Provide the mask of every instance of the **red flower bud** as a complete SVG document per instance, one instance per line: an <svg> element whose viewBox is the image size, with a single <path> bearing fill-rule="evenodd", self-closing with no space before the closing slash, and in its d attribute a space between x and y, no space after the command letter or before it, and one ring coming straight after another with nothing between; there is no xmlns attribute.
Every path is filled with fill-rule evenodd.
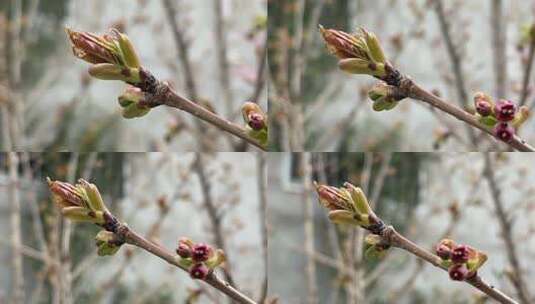
<svg viewBox="0 0 535 304"><path fill-rule="evenodd" d="M457 281L462 281L466 279L468 275L469 272L465 264L453 264L448 270L448 272L451 279Z"/></svg>
<svg viewBox="0 0 535 304"><path fill-rule="evenodd" d="M515 131L513 127L512 127L507 123L502 122L497 124L494 129L494 133L497 138L505 142L509 142L513 137L515 133Z"/></svg>
<svg viewBox="0 0 535 304"><path fill-rule="evenodd" d="M439 244L436 248L436 253L440 258L444 260L448 260L449 259L451 255L451 248L443 244Z"/></svg>
<svg viewBox="0 0 535 304"><path fill-rule="evenodd" d="M254 112L249 114L248 125L254 130L260 130L264 128L265 126L265 121L263 115L259 113L254 113Z"/></svg>
<svg viewBox="0 0 535 304"><path fill-rule="evenodd" d="M187 244L183 243L179 243L178 248L177 246L176 252L179 256L183 258L187 258L191 257L192 253L192 251L190 247Z"/></svg>
<svg viewBox="0 0 535 304"><path fill-rule="evenodd" d="M192 259L197 262L203 262L209 259L212 254L213 251L211 247L206 244L202 243L200 243L193 246L192 255Z"/></svg>
<svg viewBox="0 0 535 304"><path fill-rule="evenodd" d="M494 109L495 115L498 120L503 122L507 122L513 120L517 111L517 105L511 101L502 99L503 100L498 101L495 106Z"/></svg>
<svg viewBox="0 0 535 304"><path fill-rule="evenodd" d="M487 101L482 99L478 99L475 103L475 107L477 112L478 113L482 116L486 117L492 113L492 108L491 104Z"/></svg>
<svg viewBox="0 0 535 304"><path fill-rule="evenodd" d="M451 252L451 258L453 263L463 263L467 262L470 256L470 249L468 246L464 245L457 245Z"/></svg>
<svg viewBox="0 0 535 304"><path fill-rule="evenodd" d="M201 280L205 279L208 274L210 270L205 264L201 263L197 263L191 267L189 271L190 275L193 279L201 279Z"/></svg>

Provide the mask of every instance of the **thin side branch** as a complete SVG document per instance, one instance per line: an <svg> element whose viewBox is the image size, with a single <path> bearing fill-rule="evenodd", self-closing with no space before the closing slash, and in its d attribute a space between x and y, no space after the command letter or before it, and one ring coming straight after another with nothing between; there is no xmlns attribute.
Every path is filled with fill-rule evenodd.
<svg viewBox="0 0 535 304"><path fill-rule="evenodd" d="M412 81L411 79L404 77L399 86L400 87L393 87L397 94L425 102L433 107L445 112L458 119L482 131L495 138L495 137L491 129L479 122L475 116L454 105L450 102L446 101L427 91ZM515 135L507 144L511 147L522 152L534 152L535 148L519 137L519 136Z"/></svg>
<svg viewBox="0 0 535 304"><path fill-rule="evenodd" d="M422 248L406 238L398 232L391 226L386 226L379 235L380 235L384 242L390 245L404 250L416 256L438 268L447 271L447 268L443 266L441 258ZM477 273L476 275L464 281L468 283L498 302L506 304L516 304L516 301L483 280Z"/></svg>
<svg viewBox="0 0 535 304"><path fill-rule="evenodd" d="M164 260L170 264L179 268L187 272L185 268L179 264L176 254L157 244L148 240L134 231L129 227L121 223L120 223L114 233L123 238L126 243L141 248L150 253ZM233 287L227 282L218 277L213 271L203 280L208 284L217 289L229 297L237 303L250 304L257 304L255 302Z"/></svg>
<svg viewBox="0 0 535 304"><path fill-rule="evenodd" d="M182 110L229 133L234 135L257 147L262 150L266 149L259 141L249 135L245 128L230 121L212 112L198 104L178 94L168 84L158 80L149 72L143 69L141 72L143 82L137 85L139 87L147 94L146 106L153 107L164 105Z"/></svg>
<svg viewBox="0 0 535 304"><path fill-rule="evenodd" d="M500 189L496 181L493 166L489 155L485 153L485 169L484 174L491 191L496 215L497 215L501 230L501 236L504 241L508 259L512 270L511 280L519 298L522 304L526 304L531 303L529 292L526 284L523 278L521 265L518 257L516 244L513 237L512 230L512 223L509 219L502 200Z"/></svg>

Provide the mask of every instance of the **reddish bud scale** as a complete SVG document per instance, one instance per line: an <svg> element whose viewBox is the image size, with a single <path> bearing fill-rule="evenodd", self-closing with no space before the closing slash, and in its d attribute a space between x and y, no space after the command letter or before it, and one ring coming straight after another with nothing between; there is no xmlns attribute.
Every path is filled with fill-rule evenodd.
<svg viewBox="0 0 535 304"><path fill-rule="evenodd" d="M355 45L355 41L357 38L352 35L345 32L331 29L321 29L322 35L328 47L332 53L340 59L355 58L367 58L368 56L358 49Z"/></svg>
<svg viewBox="0 0 535 304"><path fill-rule="evenodd" d="M77 193L76 188L72 185L68 183L56 181L52 181L54 182L50 182L49 187L51 192L58 196L61 200L60 204L66 205L62 207L73 206L82 206L84 205L82 197Z"/></svg>

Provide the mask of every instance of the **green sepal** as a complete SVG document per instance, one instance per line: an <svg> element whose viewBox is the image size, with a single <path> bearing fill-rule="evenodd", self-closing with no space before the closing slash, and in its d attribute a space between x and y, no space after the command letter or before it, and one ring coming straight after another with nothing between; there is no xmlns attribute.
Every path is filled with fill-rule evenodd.
<svg viewBox="0 0 535 304"><path fill-rule="evenodd" d="M245 129L246 128L248 135L259 141L262 146L267 146L268 142L268 132L267 128L264 128L260 130L255 130L249 127L251 126L247 125L246 125Z"/></svg>
<svg viewBox="0 0 535 304"><path fill-rule="evenodd" d="M84 188L88 200L87 200L90 208L95 211L106 211L107 209L103 201L99 191L97 187L93 184L81 179L79 182Z"/></svg>
<svg viewBox="0 0 535 304"><path fill-rule="evenodd" d="M365 254L366 259L373 260L375 260L374 261L383 259L386 255L387 251L388 250L380 246L373 245L371 246L370 246L366 249Z"/></svg>
<svg viewBox="0 0 535 304"><path fill-rule="evenodd" d="M477 113L478 121L486 126L490 127L494 127L498 122L498 121L495 117L491 115L487 116L484 117L478 114Z"/></svg>
<svg viewBox="0 0 535 304"><path fill-rule="evenodd" d="M133 45L129 39L128 36L117 31L119 46L123 55L124 61L127 67L134 68L138 68L142 65L140 65L140 61L138 56Z"/></svg>
<svg viewBox="0 0 535 304"><path fill-rule="evenodd" d="M137 103L133 103L128 106L123 108L122 112L122 116L127 119L138 118L136 117L141 117L149 113L150 109L150 108L143 107L139 107Z"/></svg>

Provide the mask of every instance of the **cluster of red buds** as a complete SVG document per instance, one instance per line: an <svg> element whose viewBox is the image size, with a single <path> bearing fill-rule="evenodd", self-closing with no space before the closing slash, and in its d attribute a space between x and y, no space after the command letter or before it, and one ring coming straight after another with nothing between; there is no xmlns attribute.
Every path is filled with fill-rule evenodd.
<svg viewBox="0 0 535 304"><path fill-rule="evenodd" d="M526 121L529 116L529 111L527 107L523 106L519 108L516 103L509 100L502 99L494 103L490 96L478 91L474 97L474 105L480 122L488 126L493 128L494 135L499 139L505 142L509 142L514 136L518 128Z"/></svg>
<svg viewBox="0 0 535 304"><path fill-rule="evenodd" d="M215 250L209 245L202 243L195 243L191 240L187 238L181 238L178 243L176 250L179 260L180 265L189 270L190 276L194 279L205 279L213 270L224 262L226 258L224 252L220 249Z"/></svg>
<svg viewBox="0 0 535 304"><path fill-rule="evenodd" d="M476 275L477 271L487 260L487 255L467 245L456 244L452 239L443 239L436 247L436 254L443 260L443 265L447 267L450 278L457 281L463 281Z"/></svg>
<svg viewBox="0 0 535 304"><path fill-rule="evenodd" d="M267 145L268 137L268 130L267 117L266 113L262 110L258 104L251 102L245 102L242 107L242 114L244 122L245 122L247 131L250 136L258 140L265 146Z"/></svg>

